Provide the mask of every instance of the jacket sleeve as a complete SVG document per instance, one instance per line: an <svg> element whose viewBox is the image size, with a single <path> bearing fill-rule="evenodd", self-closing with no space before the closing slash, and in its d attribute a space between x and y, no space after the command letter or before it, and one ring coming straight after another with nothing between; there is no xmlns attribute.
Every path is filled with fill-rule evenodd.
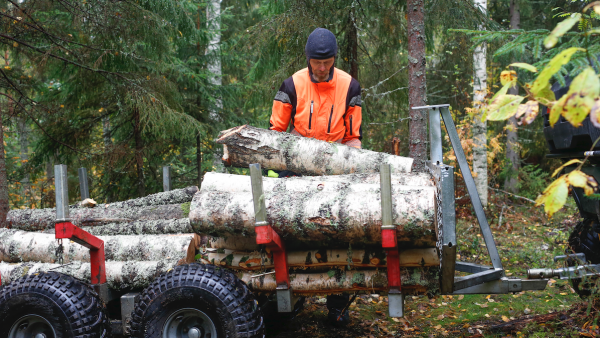
<svg viewBox="0 0 600 338"><path fill-rule="evenodd" d="M275 96L273 103L272 114L270 120L270 130L273 130L281 132L285 132L288 128L291 120L293 122L296 110L297 101L295 88L292 76L283 82L279 90Z"/></svg>
<svg viewBox="0 0 600 338"><path fill-rule="evenodd" d="M361 87L356 79L352 79L349 87L346 105L346 112L344 116L344 122L346 129L344 137L342 141L343 144L357 148L361 148L362 133L362 129L361 125L362 121L361 94Z"/></svg>

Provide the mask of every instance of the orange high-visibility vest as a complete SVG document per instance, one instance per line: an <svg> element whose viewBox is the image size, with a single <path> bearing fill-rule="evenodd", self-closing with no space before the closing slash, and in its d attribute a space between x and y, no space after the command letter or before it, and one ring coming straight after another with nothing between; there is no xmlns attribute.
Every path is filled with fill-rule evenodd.
<svg viewBox="0 0 600 338"><path fill-rule="evenodd" d="M361 88L358 81L342 70L334 68L329 81L316 83L310 77L308 68L304 68L284 81L276 95L274 100L270 122L270 129L282 132L286 131L290 126L290 132L297 135L326 141L343 143L360 149L362 136Z"/></svg>

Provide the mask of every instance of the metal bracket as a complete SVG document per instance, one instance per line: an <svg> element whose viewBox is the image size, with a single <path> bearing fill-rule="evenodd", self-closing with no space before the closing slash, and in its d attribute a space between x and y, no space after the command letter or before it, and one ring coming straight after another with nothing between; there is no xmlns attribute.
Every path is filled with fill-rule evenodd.
<svg viewBox="0 0 600 338"><path fill-rule="evenodd" d="M394 290L390 290L388 293L389 316L393 318L395 317L398 318L404 316L404 295L399 291Z"/></svg>
<svg viewBox="0 0 600 338"><path fill-rule="evenodd" d="M284 242L271 226L266 221L266 205L263 191L262 172L260 164L250 164L251 179L255 216L255 221L256 243L260 245L266 245L272 252L277 287L276 294L277 292L278 308L279 312L292 312L294 305L289 275L289 271L287 261L287 255Z"/></svg>
<svg viewBox="0 0 600 338"><path fill-rule="evenodd" d="M474 273L482 272L492 270L493 268L494 267L473 263L457 261L455 266L457 271L461 272Z"/></svg>
<svg viewBox="0 0 600 338"><path fill-rule="evenodd" d="M536 290L545 290L548 280L546 279L516 279L504 277L496 280L486 282L455 291L453 294L505 294L511 292L516 292Z"/></svg>
<svg viewBox="0 0 600 338"><path fill-rule="evenodd" d="M106 283L105 259L104 242L98 238L72 224L69 220L68 191L67 178L67 165L55 165L55 180L56 202L57 218L55 226L55 239L69 239L77 243L90 249L91 280L91 284L102 284Z"/></svg>
<svg viewBox="0 0 600 338"><path fill-rule="evenodd" d="M135 298L141 293L128 293L120 297L121 309L121 316L122 320L121 322L123 335L128 336L131 332L130 327L131 321L131 317L134 310Z"/></svg>

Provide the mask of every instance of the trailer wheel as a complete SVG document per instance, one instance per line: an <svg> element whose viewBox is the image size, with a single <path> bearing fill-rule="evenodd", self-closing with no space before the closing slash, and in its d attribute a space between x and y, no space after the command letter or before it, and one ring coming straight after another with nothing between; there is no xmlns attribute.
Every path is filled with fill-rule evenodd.
<svg viewBox="0 0 600 338"><path fill-rule="evenodd" d="M28 338L93 337L101 338L109 336L110 328L104 305L95 292L87 285L70 276L54 272L26 276L4 286L0 291L0 337L17 338Z"/></svg>
<svg viewBox="0 0 600 338"><path fill-rule="evenodd" d="M594 264L600 263L600 241L599 234L593 230L593 226L594 220L586 220L579 222L569 237L568 243L572 251L576 253L584 253L588 262ZM571 282L574 289L580 297L584 298L592 294L592 293L597 287L597 278L593 277L588 277L584 279L571 279ZM576 264L576 262L570 261L567 263L571 266Z"/></svg>
<svg viewBox="0 0 600 338"><path fill-rule="evenodd" d="M172 270L156 279L150 286L145 289L135 303L131 326L132 337L143 338L156 338L177 337L212 338L263 337L264 325L262 315L257 302L245 283L241 281L229 270L211 265L193 263L188 265L177 266Z"/></svg>

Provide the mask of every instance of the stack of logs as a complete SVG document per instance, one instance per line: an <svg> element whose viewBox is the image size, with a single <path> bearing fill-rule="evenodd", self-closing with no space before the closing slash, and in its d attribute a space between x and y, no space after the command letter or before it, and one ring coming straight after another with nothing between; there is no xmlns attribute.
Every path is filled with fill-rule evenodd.
<svg viewBox="0 0 600 338"><path fill-rule="evenodd" d="M385 291L387 286L385 251L381 249L381 206L378 168L380 163L392 164L393 223L397 226L403 287L408 292L433 294L437 292L439 260L436 247L435 214L436 189L429 174L410 172L412 159L348 147L338 144L297 137L290 134L273 132L247 126L241 126L222 132L217 142L224 144L226 164L247 168L250 163L260 163L262 167L277 170L291 170L304 176L300 177L263 179L268 221L283 238L287 248L292 290L298 294L332 293L354 291L376 292ZM156 194L142 198L88 208L72 205L70 212L71 222L105 241L107 278L110 287L117 289L138 289L144 287L157 276L178 264L195 261L231 268L255 292L274 292L275 287L272 254L255 243L253 203L249 176L212 173L206 173L200 189L192 187ZM3 283L27 274L53 269L89 281L89 255L86 249L74 243L64 242L63 266L57 265L56 244L54 237L55 209L13 210L8 215L9 229L0 229L0 272Z"/></svg>

